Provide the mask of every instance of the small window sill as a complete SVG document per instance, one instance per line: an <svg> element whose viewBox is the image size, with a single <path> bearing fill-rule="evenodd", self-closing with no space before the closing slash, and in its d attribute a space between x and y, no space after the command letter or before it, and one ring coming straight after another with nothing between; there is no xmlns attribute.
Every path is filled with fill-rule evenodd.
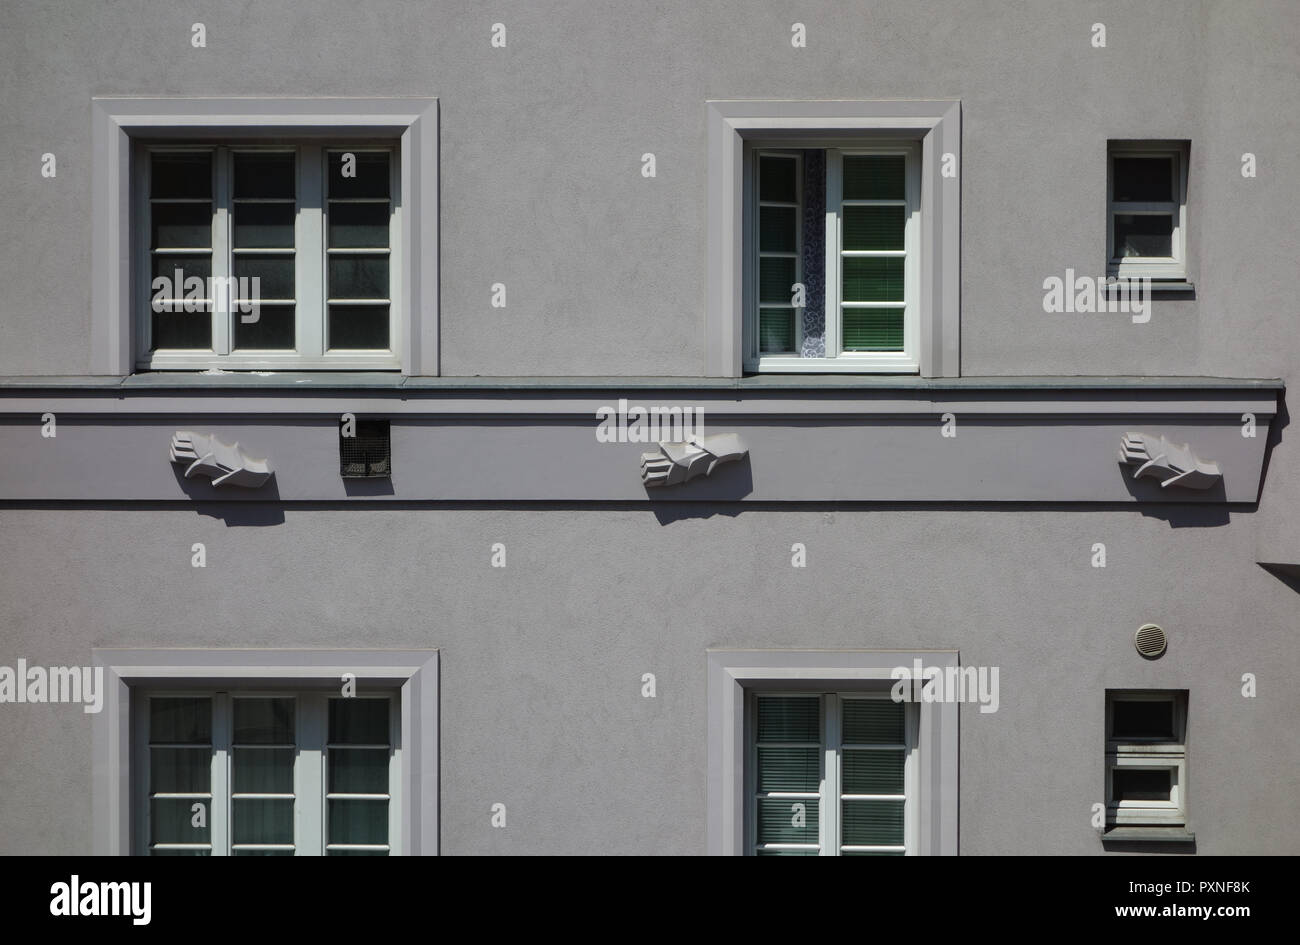
<svg viewBox="0 0 1300 945"><path fill-rule="evenodd" d="M1152 297L1186 299L1191 300L1195 298L1196 292L1194 283L1180 279L1162 279L1152 278L1150 282L1149 291ZM1119 283L1126 281L1134 282L1143 277L1134 276L1116 277L1112 274L1111 278L1118 278L1119 282L1110 282L1105 283L1105 290L1108 298L1116 298L1119 294Z"/></svg>
<svg viewBox="0 0 1300 945"><path fill-rule="evenodd" d="M1128 843L1195 843L1195 834L1180 826L1122 826L1109 829L1102 836L1103 843L1119 842Z"/></svg>

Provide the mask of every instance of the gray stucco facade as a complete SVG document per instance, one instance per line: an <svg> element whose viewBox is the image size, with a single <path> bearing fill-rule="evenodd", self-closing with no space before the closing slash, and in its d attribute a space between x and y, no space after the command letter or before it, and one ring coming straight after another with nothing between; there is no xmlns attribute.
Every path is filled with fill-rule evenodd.
<svg viewBox="0 0 1300 945"><path fill-rule="evenodd" d="M604 8L581 2L475 4L372 1L295 5L6 3L0 42L0 287L0 665L88 666L121 650L435 651L436 684L405 708L436 732L399 803L430 806L434 835L406 852L457 854L700 854L732 850L716 838L720 738L710 696L710 654L728 651L955 654L961 666L999 668L997 712L967 701L934 725L956 756L919 790L937 839L924 853L1300 853L1300 687L1300 453L1289 435L1287 396L1300 368L1295 292L1300 180L1300 7L1288 0L972 3L659 3ZM419 220L419 310L406 313L416 371L168 372L106 369L96 307L110 287L94 240L96 99L436 99L436 197ZM929 279L945 340L926 371L901 375L738 375L709 332L741 328L716 308L715 213L744 214L710 179L710 102L950 102L961 162L934 243L959 261ZM97 743L96 718L72 705L1 703L0 853L116 853L103 818L115 787L100 761L130 746ZM1045 312L1044 279L1106 273L1108 140L1187 141L1187 290L1156 295L1149 315ZM1185 827L1195 840L1103 842L1093 806L1106 801L1108 690L1186 692ZM619 402L703 407L707 432L740 432L749 456L681 486L645 489L637 463L654 442L600 442L599 410ZM167 441L181 429L208 432L273 461L276 477L260 490L217 489L168 462ZM1132 430L1184 445L1222 474L1207 490L1165 488L1117 461L1122 437ZM364 481L339 477L338 424L344 413L392 421L392 476ZM1169 649L1156 660L1135 653L1134 632L1149 622L1166 630ZM771 687L833 691L848 675L797 685L778 673ZM793 22L806 26L807 46L791 45ZM206 47L191 45L193 23L206 25Z"/></svg>

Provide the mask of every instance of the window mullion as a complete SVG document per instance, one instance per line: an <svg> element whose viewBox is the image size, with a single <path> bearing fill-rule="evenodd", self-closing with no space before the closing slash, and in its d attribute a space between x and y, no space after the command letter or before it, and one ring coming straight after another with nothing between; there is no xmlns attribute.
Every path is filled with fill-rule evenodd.
<svg viewBox="0 0 1300 945"><path fill-rule="evenodd" d="M842 150L829 147L826 151L825 250L824 280L825 284L824 325L825 357L829 359L838 357L841 351L842 338L841 334L840 283L840 269L842 177Z"/></svg>
<svg viewBox="0 0 1300 945"><path fill-rule="evenodd" d="M212 234L212 257L211 268L213 289L207 293L212 299L212 329L213 349L217 355L224 357L231 353L231 329L227 287L231 270L231 239L230 228L232 189L231 175L232 159L229 148L218 147L214 159L215 176L214 211Z"/></svg>
<svg viewBox="0 0 1300 945"><path fill-rule="evenodd" d="M232 708L229 693L215 693L213 699L212 740L213 752L211 774L211 808L208 812L212 847L210 852L215 856L230 856L230 748L232 723L231 716Z"/></svg>
<svg viewBox="0 0 1300 945"><path fill-rule="evenodd" d="M296 310L296 347L301 356L318 358L324 355L324 327L327 316L325 302L325 243L323 233L323 166L325 158L322 147L317 144L306 144L300 147L298 165L299 187L295 230L297 303Z"/></svg>
<svg viewBox="0 0 1300 945"><path fill-rule="evenodd" d="M298 751L295 761L295 856L319 856L324 854L324 750L326 731L327 699L322 693L305 693L299 699L297 734Z"/></svg>
<svg viewBox="0 0 1300 945"><path fill-rule="evenodd" d="M824 718L824 765L820 805L821 845L820 856L840 856L840 840L839 809L841 788L840 769L841 722L840 699L835 693L823 696Z"/></svg>

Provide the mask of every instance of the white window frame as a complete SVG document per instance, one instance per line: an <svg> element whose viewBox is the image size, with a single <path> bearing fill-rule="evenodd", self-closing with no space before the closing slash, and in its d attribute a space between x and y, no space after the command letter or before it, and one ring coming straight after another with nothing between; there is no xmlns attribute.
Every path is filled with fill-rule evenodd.
<svg viewBox="0 0 1300 945"><path fill-rule="evenodd" d="M1185 143L1162 141L1111 141L1107 149L1107 187L1106 250L1109 277L1121 279L1144 278L1179 281L1187 280L1187 205L1188 149ZM1144 158L1166 157L1171 163L1172 200L1160 202L1115 201L1114 196L1114 160L1127 157ZM1114 239L1115 215L1163 215L1172 216L1171 255L1160 257L1117 257Z"/></svg>
<svg viewBox="0 0 1300 945"><path fill-rule="evenodd" d="M340 694L344 673L354 674L357 696L395 692L392 718L399 727L393 744L401 747L395 771L390 766L390 843L404 855L438 855L438 650L350 650L102 649L92 650L92 664L104 670L104 705L93 721L94 855L126 855L141 848L139 806L141 770L132 757L139 753L140 725L131 721L140 711L140 693L275 692L298 695L307 690L319 691L322 698Z"/></svg>
<svg viewBox="0 0 1300 945"><path fill-rule="evenodd" d="M390 267L390 290L397 301L390 309L397 329L389 334L392 354L382 365L372 359L338 356L318 365L298 360L259 365L280 369L398 370L407 375L438 375L438 101L434 98L159 98L99 97L92 99L94 165L92 191L92 373L122 376L132 374L141 348L137 316L142 302L147 308L148 284L141 286L137 268L139 233L132 218L139 192L137 142L148 140L173 143L275 142L313 140L330 147L394 140L398 181L391 195L401 216L393 248L401 251ZM179 370L235 367L218 357L200 365L178 363L166 366Z"/></svg>
<svg viewBox="0 0 1300 945"><path fill-rule="evenodd" d="M918 803L920 780L918 736L920 714L918 702L904 702L904 742L897 747L904 751L904 793L900 795L844 795L842 778L842 704L849 700L890 700L889 691L876 688L827 692L814 690L748 690L745 695L746 761L745 786L746 816L746 855L757 854L758 803L757 774L757 700L761 697L818 697L819 703L821 766L821 782L816 795L793 792L767 796L789 797L793 803L804 797L818 800L819 818L819 856L840 856L845 852L897 852L908 856L917 855L920 838ZM846 845L842 843L841 802L847 799L871 800L876 799L903 800L904 816L903 844L895 846ZM808 844L778 842L762 844L764 849L809 850Z"/></svg>
<svg viewBox="0 0 1300 945"><path fill-rule="evenodd" d="M754 782L748 741L753 731L750 703L752 693L889 693L897 667L912 667L915 661L942 671L961 665L957 651L827 650L708 650L708 810L707 852L711 855L748 855L751 832L749 792ZM954 702L919 702L912 703L915 713L915 819L905 822L909 851L918 855L956 855L958 851L958 705Z"/></svg>
<svg viewBox="0 0 1300 945"><path fill-rule="evenodd" d="M1187 822L1186 735L1186 693L1178 690L1161 691L1149 690L1108 690L1106 696L1106 772L1105 797L1108 827L1163 826L1169 827L1185 826ZM1113 732L1114 713L1113 708L1115 700L1133 701L1173 702L1173 734L1171 738L1141 737L1116 738ZM1114 789L1114 772L1122 767L1143 770L1166 770L1170 772L1171 791L1169 800L1116 800Z"/></svg>
<svg viewBox="0 0 1300 945"><path fill-rule="evenodd" d="M136 309L137 368L147 370L202 370L212 368L232 370L308 370L312 369L393 370L401 368L401 287L397 278L401 270L402 204L397 190L401 179L398 148L379 142L334 143L309 141L287 144L232 143L216 142L205 145L137 141L136 146L136 230L133 243L137 251L136 284L146 288ZM155 152L201 152L213 153L212 283L216 285L232 274L234 250L230 230L234 154L255 152L294 153L295 181L295 349L233 349L233 322L241 313L212 311L211 349L151 349L151 220L150 157ZM385 349L328 349L327 267L330 250L327 241L328 154L339 151L389 153L390 194L389 243L389 347ZM347 250L351 253L371 253L366 250Z"/></svg>
<svg viewBox="0 0 1300 945"><path fill-rule="evenodd" d="M293 698L295 734L294 748L294 789L291 795L256 795L294 800L294 856L324 856L330 847L341 849L382 849L394 856L401 855L401 739L400 706L393 692L357 693L355 699L381 699L389 703L389 792L372 797L388 800L388 842L382 845L327 844L327 809L330 798L349 796L325 793L328 759L328 700L339 697L339 691L243 689L231 686L224 689L143 690L133 694L140 708L132 712L134 729L132 775L135 791L133 854L148 855L151 849L210 849L212 856L233 855L235 845L231 831L231 813L236 795L233 788L233 708L236 700L247 698ZM210 788L207 814L210 840L206 843L165 843L151 845L150 738L147 699L172 697L211 698L213 707ZM247 849L286 849L282 844L238 844Z"/></svg>

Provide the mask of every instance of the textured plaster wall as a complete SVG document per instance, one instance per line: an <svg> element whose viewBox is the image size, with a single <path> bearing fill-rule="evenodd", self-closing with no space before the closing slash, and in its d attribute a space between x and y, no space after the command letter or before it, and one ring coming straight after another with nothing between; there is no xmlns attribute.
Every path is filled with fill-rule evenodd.
<svg viewBox="0 0 1300 945"><path fill-rule="evenodd" d="M882 0L868 4L805 0L796 13L809 32L807 49L790 45L791 7L748 0L616 2L400 1L249 2L5 2L0 49L0 205L5 241L0 257L0 374L78 374L89 368L91 95L435 95L441 106L442 372L457 375L698 375L704 371L706 98L961 98L963 105L962 373L970 374L1163 374L1291 377L1300 358L1294 298L1300 136L1295 117L1300 6L1288 0L1155 0L1141 4L1063 0ZM1104 271L1105 139L1131 136L1191 139L1191 257L1198 298L1158 303L1150 325L1135 326L1123 315L1044 314L1042 281L1049 276ZM38 173L43 152L57 154L59 177L47 181ZM1259 178L1241 179L1240 154L1257 154ZM488 44L493 22L507 25L507 49ZM488 305L496 281L508 286L507 309ZM189 45L194 21L207 26L207 49ZM1107 48L1090 46L1092 23L1107 25ZM658 177L642 178L640 157L656 154Z"/></svg>
<svg viewBox="0 0 1300 945"><path fill-rule="evenodd" d="M1299 756L1295 591L1252 564L1252 516L1234 514L1228 524L1191 529L1198 514L1174 512L1172 520L1126 511L762 511L660 522L651 511L550 509L540 510L289 511L279 525L235 525L195 511L0 511L0 618L7 660L84 665L95 646L440 647L442 838L444 853L702 853L705 833L706 647L959 648L963 664L1000 666L1000 709L989 715L967 705L961 717L960 838L962 853L1098 853L1102 847L1089 825L1090 805L1103 797L1103 692L1106 687L1190 688L1189 801L1200 853L1300 853L1300 829L1291 817L1300 777L1290 760ZM0 852L89 852L92 718L73 706L4 705L0 715ZM1147 663L1132 650L1133 631L1147 620L1162 624L1172 637L1167 656ZM492 830L487 814L495 801L508 807L508 828ZM1259 698L1240 697L1241 673L1258 674ZM1091 545L1107 543L1108 568L1091 568ZM506 544L507 568L490 568L490 544ZM205 542L208 568L192 569L189 548ZM641 674L657 676L658 698L641 698ZM807 545L807 568L791 568L790 546Z"/></svg>

